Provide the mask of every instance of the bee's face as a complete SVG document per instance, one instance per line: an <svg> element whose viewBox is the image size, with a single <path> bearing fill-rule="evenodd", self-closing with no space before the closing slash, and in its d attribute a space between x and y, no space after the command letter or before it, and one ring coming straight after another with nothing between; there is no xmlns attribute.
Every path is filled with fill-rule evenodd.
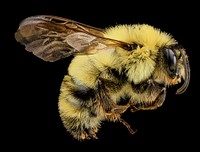
<svg viewBox="0 0 200 152"><path fill-rule="evenodd" d="M190 70L188 60L186 55L184 49L177 45L173 45L171 46L167 46L159 49L160 53L160 54L158 57L158 63L154 73L153 76L154 81L165 86L175 85L181 82L182 78L184 81L184 83L181 88L177 90L177 94L183 93L186 89L189 83L189 75Z"/></svg>

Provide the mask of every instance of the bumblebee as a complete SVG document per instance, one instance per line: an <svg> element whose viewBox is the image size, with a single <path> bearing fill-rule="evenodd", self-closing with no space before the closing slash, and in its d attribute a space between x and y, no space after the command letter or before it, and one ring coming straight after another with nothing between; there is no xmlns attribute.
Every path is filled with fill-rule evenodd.
<svg viewBox="0 0 200 152"><path fill-rule="evenodd" d="M76 139L80 141L88 139L97 139L97 134L101 126L101 121L121 122L127 127L131 134L134 134L135 132L126 121L121 118L122 114L128 110L135 112L139 110L152 110L161 106L165 100L167 88L181 83L181 87L177 90L176 94L182 94L187 88L190 81L190 69L188 57L184 48L169 34L147 24L137 24L127 25L127 24L111 26L105 29L97 28L69 19L56 16L43 15L29 17L23 20L20 24L18 29L15 34L16 40L26 47L25 49L45 61L53 62L70 56L74 56L68 68L68 73L64 77L61 85L58 106L60 117L66 130Z"/></svg>

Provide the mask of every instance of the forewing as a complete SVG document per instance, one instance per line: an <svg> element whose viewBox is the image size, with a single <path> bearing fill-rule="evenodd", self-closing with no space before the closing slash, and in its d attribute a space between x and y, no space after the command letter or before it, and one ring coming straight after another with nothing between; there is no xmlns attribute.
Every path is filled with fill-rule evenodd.
<svg viewBox="0 0 200 152"><path fill-rule="evenodd" d="M60 17L52 16L40 15L42 16L35 16L29 17L24 20L20 23L19 27L15 34L16 40L25 46L27 51L31 52L38 57L46 61L54 62L55 61L68 56L76 54L96 53L91 51L95 48L99 50L107 46L102 42L103 34L103 30L101 29L86 25L75 21Z"/></svg>

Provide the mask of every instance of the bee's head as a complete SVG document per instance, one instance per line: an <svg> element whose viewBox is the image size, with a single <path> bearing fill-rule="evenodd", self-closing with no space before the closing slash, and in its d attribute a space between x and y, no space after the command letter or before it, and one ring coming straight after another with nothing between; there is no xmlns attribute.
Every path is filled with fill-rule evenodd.
<svg viewBox="0 0 200 152"><path fill-rule="evenodd" d="M189 84L190 80L190 68L188 58L185 52L184 48L177 44L169 47L165 47L161 48L161 51L163 55L164 65L166 67L164 67L168 74L173 80L173 78L182 79L183 77L184 81L184 82L182 86L177 90L176 94L180 94L184 92L187 88Z"/></svg>

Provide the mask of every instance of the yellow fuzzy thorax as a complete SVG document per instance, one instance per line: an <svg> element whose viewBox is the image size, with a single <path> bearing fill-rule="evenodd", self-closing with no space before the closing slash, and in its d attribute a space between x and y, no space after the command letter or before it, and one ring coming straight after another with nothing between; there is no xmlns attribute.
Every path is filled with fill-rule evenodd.
<svg viewBox="0 0 200 152"><path fill-rule="evenodd" d="M125 51L118 49L118 53L121 52L125 52L129 53L124 55L120 53L121 57L117 59L119 64L117 67L125 67L127 74L128 80L133 82L137 84L138 83L145 80L151 76L156 66L156 62L155 62L159 52L159 49L165 46L176 44L175 38L174 40L171 35L164 32L161 32L160 30L146 24L137 24L135 25L120 25L106 29L105 33L105 37L109 38L114 39L128 43L134 43L139 44L137 48L135 50L129 51Z"/></svg>

